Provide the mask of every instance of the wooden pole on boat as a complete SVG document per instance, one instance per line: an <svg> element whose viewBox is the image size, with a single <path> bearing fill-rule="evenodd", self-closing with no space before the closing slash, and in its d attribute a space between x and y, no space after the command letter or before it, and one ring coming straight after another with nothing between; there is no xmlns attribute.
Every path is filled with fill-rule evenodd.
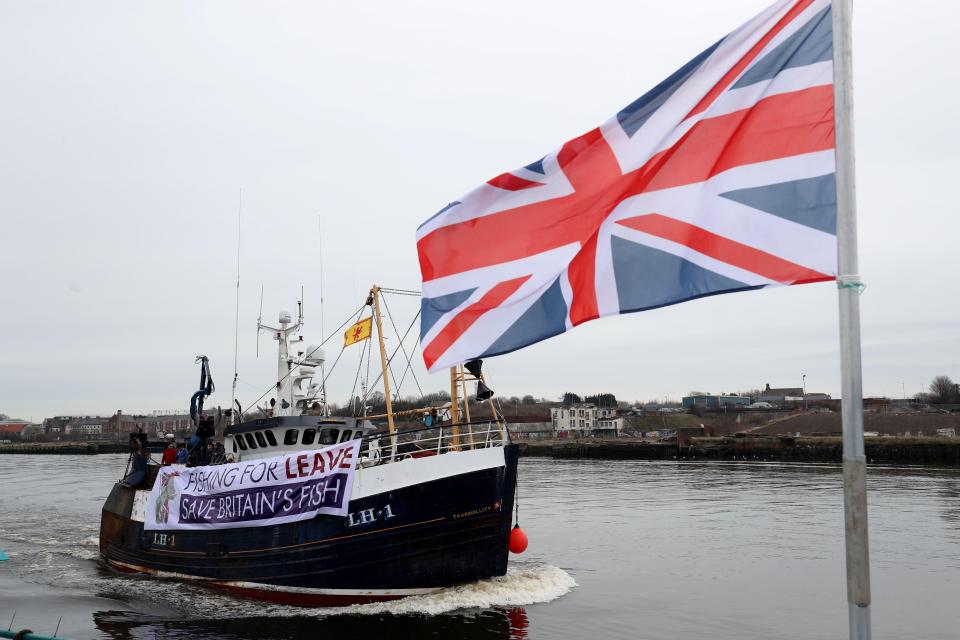
<svg viewBox="0 0 960 640"><path fill-rule="evenodd" d="M391 458L395 457L397 448L397 444L392 406L392 399L389 381L389 376L388 363L385 346L381 320L379 297L379 287L374 284L370 291L370 295L373 303L373 311L377 328L379 348L381 357L382 370L388 426L391 442Z"/></svg>
<svg viewBox="0 0 960 640"><path fill-rule="evenodd" d="M408 410L392 411L394 418L406 416L422 416L430 411L430 407L426 408L420 408ZM364 417L369 420L383 419L392 414L382 413L384 414L369 415Z"/></svg>
<svg viewBox="0 0 960 640"><path fill-rule="evenodd" d="M475 444L472 426L472 422L469 405L469 394L466 385L466 375L464 372L464 367L460 364L457 368L459 380L461 385L461 389L464 400L464 410L468 431L467 438L471 449L475 449Z"/></svg>
<svg viewBox="0 0 960 640"><path fill-rule="evenodd" d="M460 429L459 425L460 421L459 410L459 387L457 377L457 367L455 366L450 368L450 387L451 404L450 411L452 439L452 449L459 450L460 445Z"/></svg>
<svg viewBox="0 0 960 640"><path fill-rule="evenodd" d="M859 297L863 287L858 271L858 252L856 216L852 73L852 0L835 0L832 6L835 138L837 196L838 275L842 400L843 466L847 593L849 621L849 636L851 640L871 640L870 589L865 451L863 429L862 375Z"/></svg>

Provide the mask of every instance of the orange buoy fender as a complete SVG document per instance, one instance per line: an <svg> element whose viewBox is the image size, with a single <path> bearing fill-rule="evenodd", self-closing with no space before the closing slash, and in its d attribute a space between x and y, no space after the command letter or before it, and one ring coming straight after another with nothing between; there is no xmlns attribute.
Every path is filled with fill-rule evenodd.
<svg viewBox="0 0 960 640"><path fill-rule="evenodd" d="M511 531L509 542L509 550L514 553L519 554L524 552L528 546L528 538L524 531L517 524Z"/></svg>

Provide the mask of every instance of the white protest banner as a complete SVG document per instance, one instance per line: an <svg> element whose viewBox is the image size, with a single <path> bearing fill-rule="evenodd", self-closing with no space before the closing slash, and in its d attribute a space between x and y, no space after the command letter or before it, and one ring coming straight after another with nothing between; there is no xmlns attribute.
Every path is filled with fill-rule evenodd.
<svg viewBox="0 0 960 640"><path fill-rule="evenodd" d="M309 519L321 514L346 516L359 452L360 440L352 440L321 449L222 465L199 467L164 467L160 469L148 502L144 526L145 530L192 530L264 526Z"/></svg>

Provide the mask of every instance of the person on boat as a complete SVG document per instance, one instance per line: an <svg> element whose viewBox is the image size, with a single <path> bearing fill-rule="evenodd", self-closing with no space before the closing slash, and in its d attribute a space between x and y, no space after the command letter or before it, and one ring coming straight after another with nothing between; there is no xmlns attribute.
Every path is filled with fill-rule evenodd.
<svg viewBox="0 0 960 640"><path fill-rule="evenodd" d="M201 466L207 466L213 463L214 451L214 440L208 440L202 448L201 462Z"/></svg>
<svg viewBox="0 0 960 640"><path fill-rule="evenodd" d="M188 466L200 466L202 463L202 440L195 433L187 440L188 462L187 461Z"/></svg>
<svg viewBox="0 0 960 640"><path fill-rule="evenodd" d="M180 442L177 449L176 458L176 464L186 464L188 460L189 454L186 448L186 442Z"/></svg>
<svg viewBox="0 0 960 640"><path fill-rule="evenodd" d="M211 460L211 464L218 465L226 463L226 452L221 442L213 442Z"/></svg>
<svg viewBox="0 0 960 640"><path fill-rule="evenodd" d="M167 465L174 464L177 459L177 450L175 441L171 438L163 452L161 461L163 465Z"/></svg>

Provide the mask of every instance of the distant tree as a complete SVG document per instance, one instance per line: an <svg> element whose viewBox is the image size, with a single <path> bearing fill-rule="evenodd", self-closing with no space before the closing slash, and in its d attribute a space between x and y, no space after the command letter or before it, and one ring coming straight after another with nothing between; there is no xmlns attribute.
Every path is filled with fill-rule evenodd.
<svg viewBox="0 0 960 640"><path fill-rule="evenodd" d="M950 377L941 375L934 378L929 385L930 398L930 402L936 404L952 404L960 401L957 384L953 382Z"/></svg>
<svg viewBox="0 0 960 640"><path fill-rule="evenodd" d="M917 403L922 404L928 404L931 397L929 393L921 392L913 395L912 399Z"/></svg>
<svg viewBox="0 0 960 640"><path fill-rule="evenodd" d="M440 405L450 401L450 395L448 391L441 390L437 392L431 392L423 395L421 399L421 406L429 406Z"/></svg>
<svg viewBox="0 0 960 640"><path fill-rule="evenodd" d="M525 405L529 405L536 404L536 400L533 396L528 394L528 395L523 396L522 400L521 398L521 403Z"/></svg>
<svg viewBox="0 0 960 640"><path fill-rule="evenodd" d="M10 419L9 418L9 416L7 414L1 413L0 414L0 420Z"/></svg>
<svg viewBox="0 0 960 640"><path fill-rule="evenodd" d="M520 402L520 398L517 396L512 396L506 400L511 404L518 405Z"/></svg>
<svg viewBox="0 0 960 640"><path fill-rule="evenodd" d="M580 396L574 393L570 392L565 392L563 395L562 401L564 405L569 405L582 403L583 401Z"/></svg>
<svg viewBox="0 0 960 640"><path fill-rule="evenodd" d="M610 393L602 393L594 395L586 396L584 399L585 402L594 404L600 407L617 407L617 400L614 394Z"/></svg>

